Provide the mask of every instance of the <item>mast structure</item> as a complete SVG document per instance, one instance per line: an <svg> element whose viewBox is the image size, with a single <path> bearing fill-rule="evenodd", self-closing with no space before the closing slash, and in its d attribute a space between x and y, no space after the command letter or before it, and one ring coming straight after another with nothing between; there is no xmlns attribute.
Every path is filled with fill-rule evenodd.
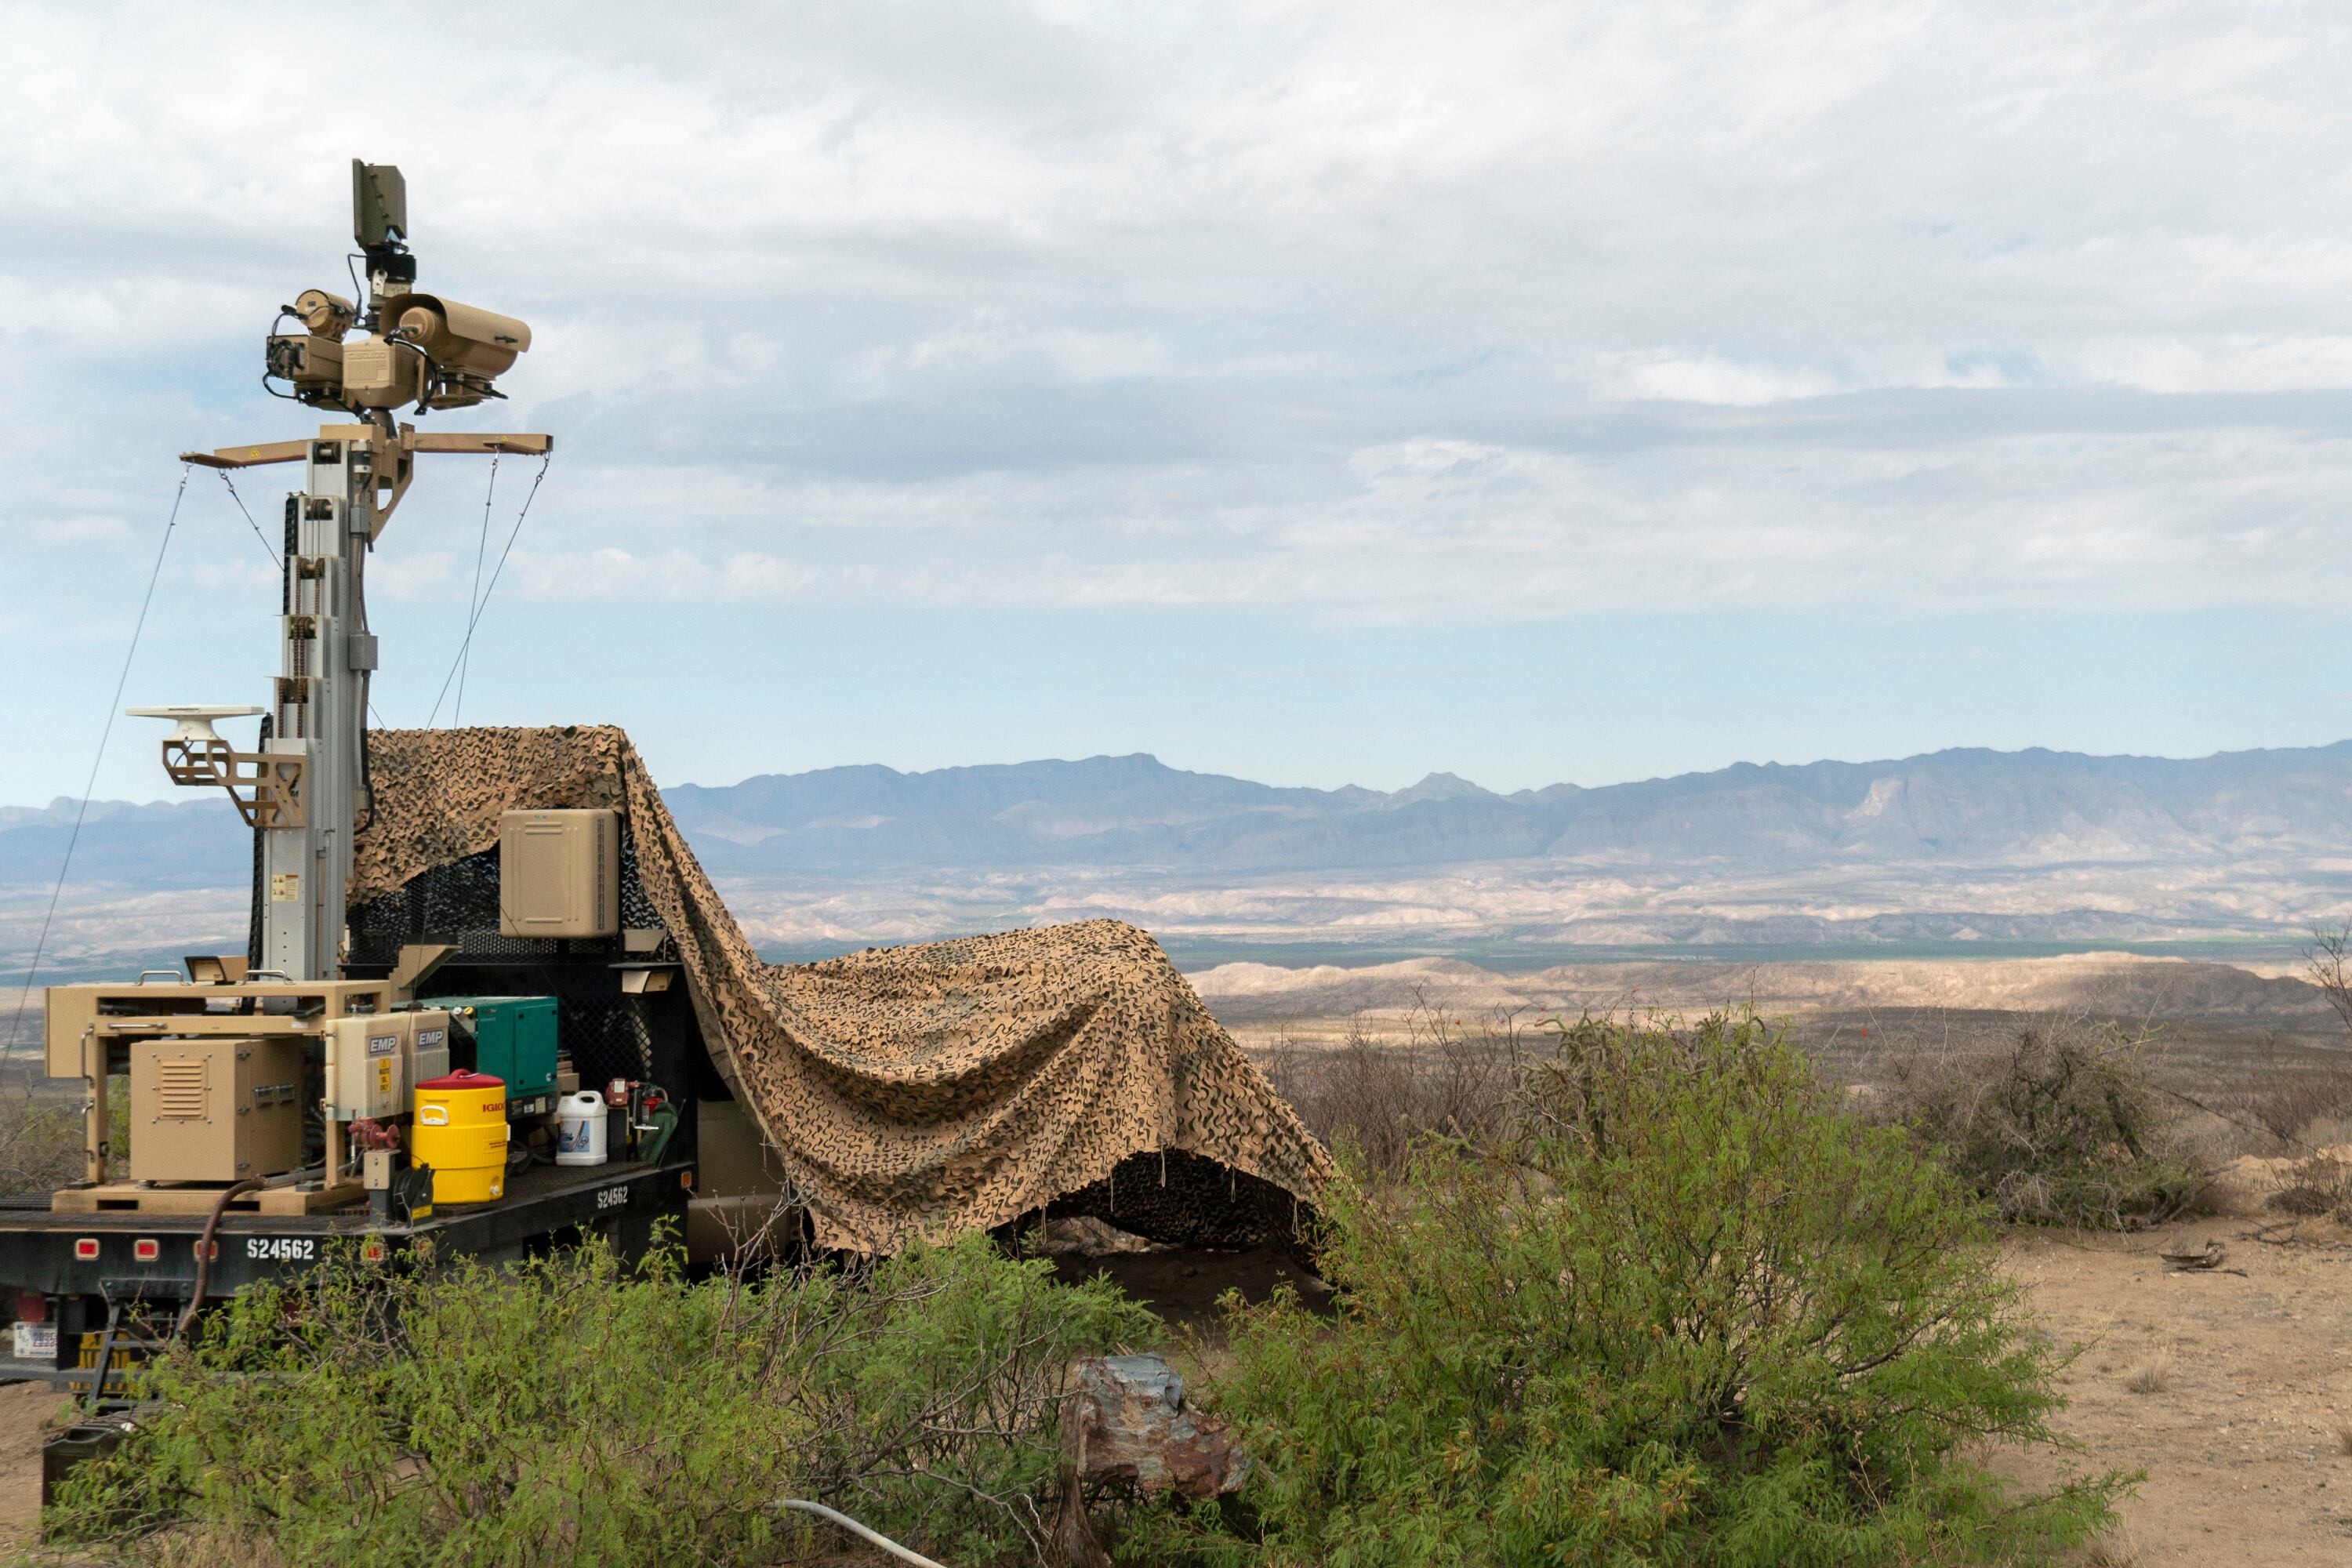
<svg viewBox="0 0 2352 1568"><path fill-rule="evenodd" d="M131 713L179 721L162 747L165 770L175 784L226 787L257 836L258 970L305 982L339 978L355 831L370 804L365 763L370 679L380 660L364 601L366 561L412 479L419 453L551 453L548 435L420 433L396 412L463 407L501 395L492 384L530 343L522 321L415 290L416 259L406 248L405 185L396 167L352 162L354 237L367 259L368 296L362 308L320 289L307 290L279 314L297 318L305 331L268 336L265 384L274 395L339 412L356 421L321 426L315 437L181 455L185 462L227 469L300 461L305 481L285 502L280 666L266 708L183 707L131 709ZM239 752L211 728L215 719L267 715L255 750Z"/></svg>

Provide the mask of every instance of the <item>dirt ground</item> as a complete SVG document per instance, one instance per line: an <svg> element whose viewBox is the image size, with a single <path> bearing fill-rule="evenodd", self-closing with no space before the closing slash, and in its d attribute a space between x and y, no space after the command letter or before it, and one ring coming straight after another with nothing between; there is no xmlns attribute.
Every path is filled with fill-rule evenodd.
<svg viewBox="0 0 2352 1568"><path fill-rule="evenodd" d="M46 1384L16 1384L0 1387L0 1549L28 1542L39 1512L41 1480L41 1446L52 1420L65 1408L66 1397Z"/></svg>
<svg viewBox="0 0 2352 1568"><path fill-rule="evenodd" d="M2012 1459L2001 1468L2026 1479L2050 1481L2067 1465L2088 1469L2145 1469L2147 1478L2121 1508L2129 1551L2115 1554L2141 1567L2352 1563L2352 1458L2337 1427L2352 1431L2352 1238L2329 1226L2286 1246L2251 1239L2252 1221L2204 1219L2137 1236L2028 1235L2011 1241L2006 1258L2060 1343L2085 1346L2060 1383L2070 1405L2053 1425L2084 1446L2080 1455ZM2157 1253L2198 1248L2211 1238L2227 1247L2221 1271L2170 1271ZM2154 1356L2166 1365L2162 1389L2142 1394L2129 1385Z"/></svg>

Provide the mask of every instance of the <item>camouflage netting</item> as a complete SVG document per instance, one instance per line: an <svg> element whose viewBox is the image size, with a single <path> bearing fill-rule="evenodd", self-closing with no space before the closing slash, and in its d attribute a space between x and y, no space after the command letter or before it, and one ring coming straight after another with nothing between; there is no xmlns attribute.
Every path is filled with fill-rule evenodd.
<svg viewBox="0 0 2352 1568"><path fill-rule="evenodd" d="M1108 920L863 952L803 966L761 962L694 858L625 734L614 727L378 731L370 736L374 816L357 839L352 904L396 890L422 871L493 847L506 809L617 807L633 838L642 890L673 938L713 1063L780 1153L811 1212L820 1246L884 1251L911 1231L932 1237L1008 1223L1052 1205L1060 1213L1108 1191L1120 1224L1181 1231L1181 1216L1129 1218L1153 1154L1175 1151L1180 1173L1223 1172L1227 1195L1259 1210L1311 1197L1330 1172L1328 1157L1145 932ZM1214 1178L1185 1184L1213 1194Z"/></svg>

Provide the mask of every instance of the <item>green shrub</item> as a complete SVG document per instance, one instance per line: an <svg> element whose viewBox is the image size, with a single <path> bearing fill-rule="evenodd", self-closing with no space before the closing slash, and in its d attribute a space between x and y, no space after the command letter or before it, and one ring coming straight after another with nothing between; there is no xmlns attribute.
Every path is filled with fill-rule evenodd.
<svg viewBox="0 0 2352 1568"><path fill-rule="evenodd" d="M1056 1287L1048 1263L1011 1261L977 1237L945 1248L917 1248L866 1270L688 1282L666 1264L626 1271L594 1247L502 1270L469 1265L398 1279L340 1259L303 1284L245 1293L211 1325L201 1344L162 1358L145 1386L159 1408L114 1459L88 1467L49 1524L137 1553L184 1552L189 1537L260 1543L291 1564L762 1563L842 1550L842 1537L775 1504L793 1496L824 1502L908 1542L979 1562L1038 1549L1055 1471L1055 1417L1068 1361L1149 1334L1155 1321L1107 1284Z"/></svg>
<svg viewBox="0 0 2352 1568"><path fill-rule="evenodd" d="M1717 1017L1693 1029L1586 1022L1559 1029L1556 1053L1530 1066L1514 1132L1482 1149L1425 1142L1401 1184L1375 1189L1363 1172L1330 1196L1327 1270L1340 1291L1337 1321L1314 1317L1292 1299L1231 1310L1231 1364L1208 1391L1263 1468L1239 1510L1202 1511L1129 1538L1129 1558L1314 1564L1875 1564L2024 1557L2084 1539L2106 1521L2124 1477L2078 1481L2047 1496L2013 1498L1971 1458L1986 1441L2050 1443L2056 1353L2029 1328L2018 1289L2000 1274L1984 1213L1961 1184L1900 1131L1860 1123L1783 1039L1755 1023Z"/></svg>
<svg viewBox="0 0 2352 1568"><path fill-rule="evenodd" d="M2207 1186L2202 1164L2182 1137L2181 1103L2162 1092L2149 1076L2140 1046L2110 1026L2062 1020L2022 1029L1999 1047L1958 1050L1904 1065L1887 1097L1891 1116L1937 1151L1946 1163L2009 1220L2127 1230L2162 1222L2177 1215Z"/></svg>

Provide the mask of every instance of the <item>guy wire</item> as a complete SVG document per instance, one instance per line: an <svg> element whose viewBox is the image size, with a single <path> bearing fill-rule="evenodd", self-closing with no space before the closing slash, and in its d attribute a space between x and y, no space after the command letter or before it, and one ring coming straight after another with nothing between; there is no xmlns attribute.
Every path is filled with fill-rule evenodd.
<svg viewBox="0 0 2352 1568"><path fill-rule="evenodd" d="M228 471L225 468L216 470L245 520L276 567L282 571L283 567L278 552L269 543L236 489Z"/></svg>
<svg viewBox="0 0 2352 1568"><path fill-rule="evenodd" d="M541 468L534 477L532 484L490 577L472 612L457 660L454 660L427 721L426 728L431 728L437 718L438 710L470 646L470 642L525 520L551 461L551 454L542 459Z"/></svg>
<svg viewBox="0 0 2352 1568"><path fill-rule="evenodd" d="M108 706L100 736L56 883L37 936L9 1034L6 1049L14 1051L41 958L90 801L96 779L142 634L184 493L192 466L184 461L183 471L113 695Z"/></svg>
<svg viewBox="0 0 2352 1568"><path fill-rule="evenodd" d="M494 452L488 478L478 545L476 570L469 596L469 633L480 600L481 578L499 458ZM453 725L461 723L463 700L469 667L469 637L460 651L457 697L453 710Z"/></svg>

